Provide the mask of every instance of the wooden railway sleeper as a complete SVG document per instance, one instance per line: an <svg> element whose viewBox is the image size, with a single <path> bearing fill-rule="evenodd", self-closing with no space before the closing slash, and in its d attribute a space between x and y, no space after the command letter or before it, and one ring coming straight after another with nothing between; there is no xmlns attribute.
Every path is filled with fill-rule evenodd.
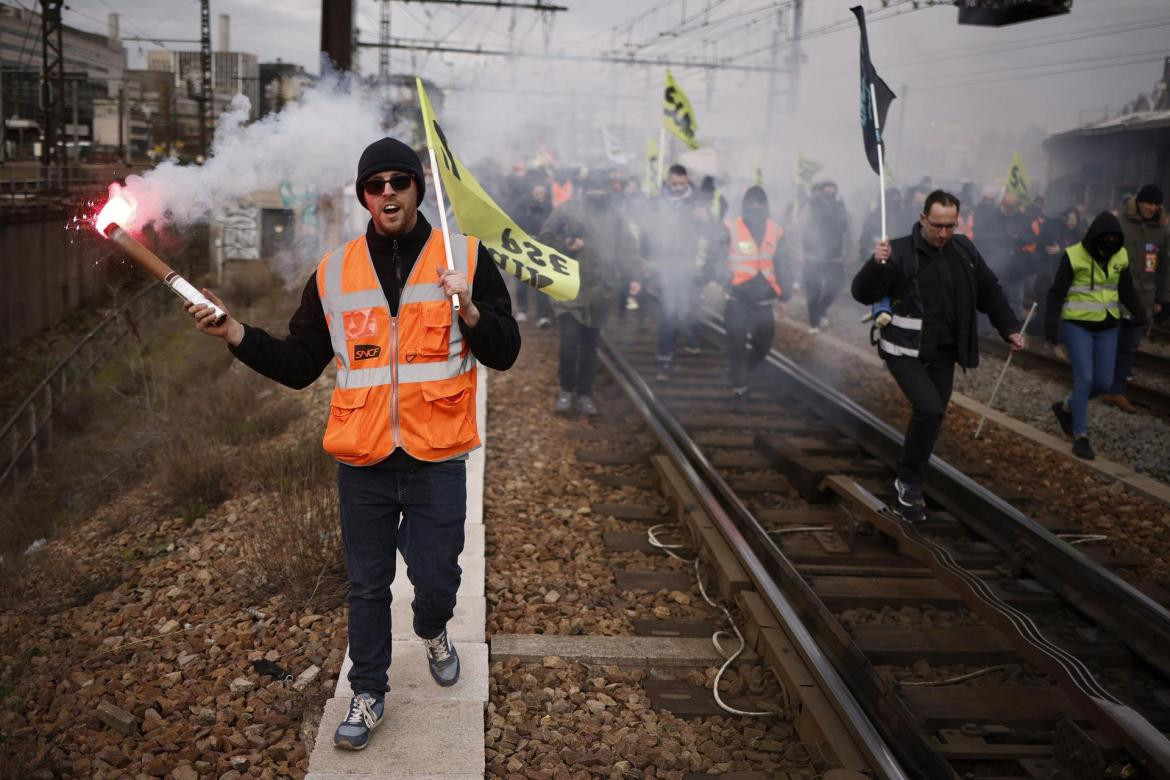
<svg viewBox="0 0 1170 780"><path fill-rule="evenodd" d="M960 596L972 611L1005 634L1026 660L1056 680L1082 715L1121 741L1154 777L1170 778L1170 741L1140 714L1113 696L1078 658L1049 640L1030 618L1001 599L987 583L956 563L947 549L923 536L916 528L896 515L881 501L851 479L835 475L826 478L821 488L851 503L864 513L877 528L897 541L900 550L930 568L941 582Z"/></svg>

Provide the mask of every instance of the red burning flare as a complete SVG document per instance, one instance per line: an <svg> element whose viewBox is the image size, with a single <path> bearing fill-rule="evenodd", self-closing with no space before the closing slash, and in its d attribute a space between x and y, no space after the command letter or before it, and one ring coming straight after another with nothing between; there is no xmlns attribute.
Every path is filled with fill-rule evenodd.
<svg viewBox="0 0 1170 780"><path fill-rule="evenodd" d="M137 200L130 195L122 193L122 187L117 183L112 183L109 188L109 199L97 215L95 219L95 226L98 232L105 235L107 229L112 223L122 227L127 227L137 207Z"/></svg>

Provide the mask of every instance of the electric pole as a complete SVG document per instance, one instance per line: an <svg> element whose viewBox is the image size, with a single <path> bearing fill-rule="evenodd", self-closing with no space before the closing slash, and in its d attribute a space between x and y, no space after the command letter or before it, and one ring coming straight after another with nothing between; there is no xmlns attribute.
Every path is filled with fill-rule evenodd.
<svg viewBox="0 0 1170 780"><path fill-rule="evenodd" d="M387 80L390 74L390 50L388 45L391 39L391 0L380 0L380 31L379 40L383 47L379 49L379 76L383 81Z"/></svg>
<svg viewBox="0 0 1170 780"><path fill-rule="evenodd" d="M200 73L200 151L205 162L209 155L211 114L213 107L212 61L209 0L201 0Z"/></svg>
<svg viewBox="0 0 1170 780"><path fill-rule="evenodd" d="M48 182L54 167L59 169L65 165L65 156L59 142L64 135L65 104L64 87L64 63L62 47L62 29L61 13L63 0L41 0L42 12L42 74L41 89L42 137L41 164L43 178Z"/></svg>
<svg viewBox="0 0 1170 780"><path fill-rule="evenodd" d="M353 59L353 0L322 0L320 49L322 58L322 69L329 67L342 71L352 71Z"/></svg>

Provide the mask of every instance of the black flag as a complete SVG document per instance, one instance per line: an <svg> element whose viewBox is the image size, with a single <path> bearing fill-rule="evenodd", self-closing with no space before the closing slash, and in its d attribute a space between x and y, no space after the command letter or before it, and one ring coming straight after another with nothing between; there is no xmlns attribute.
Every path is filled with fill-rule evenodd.
<svg viewBox="0 0 1170 780"><path fill-rule="evenodd" d="M864 11L863 6L855 6L850 9L857 18L860 29L860 81L861 99L860 118L867 157L874 172L880 175L878 160L878 145L882 143L881 133L886 127L886 118L889 107L895 95L885 83L876 73L870 58ZM876 94L876 121L871 97Z"/></svg>

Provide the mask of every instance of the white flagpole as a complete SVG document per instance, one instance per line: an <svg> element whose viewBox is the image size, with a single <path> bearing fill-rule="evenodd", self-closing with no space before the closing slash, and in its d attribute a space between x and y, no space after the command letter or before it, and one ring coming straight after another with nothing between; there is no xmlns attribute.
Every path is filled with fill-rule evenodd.
<svg viewBox="0 0 1170 780"><path fill-rule="evenodd" d="M987 405L989 411L993 404L1008 367L1010 366L1014 351L1010 351L1005 361L1000 374L994 386ZM1037 303L1033 302L1025 319L1020 331L1021 335L1025 335L1029 323L1037 307ZM974 438L978 438L980 434L987 417L987 410L981 417L974 434Z"/></svg>
<svg viewBox="0 0 1170 780"><path fill-rule="evenodd" d="M881 133L880 120L876 97L876 90L872 79L869 85L871 101L871 108L873 112L878 160L879 178L879 193L881 217L882 241L888 241L886 206L884 195L885 188L884 175L884 164L883 145L881 141Z"/></svg>
<svg viewBox="0 0 1170 780"><path fill-rule="evenodd" d="M447 219L445 201L441 181L441 175L434 149L428 146L429 157L432 174L432 180L435 190L437 206L444 243L445 255L447 270L455 271L452 253L449 229ZM460 308L458 293L452 296L453 311L459 312Z"/></svg>

